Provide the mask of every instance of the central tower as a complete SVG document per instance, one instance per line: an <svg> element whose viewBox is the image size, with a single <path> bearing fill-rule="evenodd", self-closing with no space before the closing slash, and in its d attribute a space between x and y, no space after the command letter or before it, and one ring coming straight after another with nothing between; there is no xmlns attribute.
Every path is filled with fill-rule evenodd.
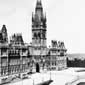
<svg viewBox="0 0 85 85"><path fill-rule="evenodd" d="M47 49L46 40L46 14L43 13L43 9L42 5L41 0L37 0L35 11L35 13L32 13L32 40L33 52L33 56L34 54L37 58L39 58L37 57L41 55L42 56L46 55L46 47Z"/></svg>

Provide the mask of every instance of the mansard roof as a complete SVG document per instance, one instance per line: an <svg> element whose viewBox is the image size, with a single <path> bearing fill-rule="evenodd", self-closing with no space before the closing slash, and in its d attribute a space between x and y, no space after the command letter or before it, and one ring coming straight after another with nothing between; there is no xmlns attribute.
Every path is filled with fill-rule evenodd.
<svg viewBox="0 0 85 85"><path fill-rule="evenodd" d="M59 41L53 40L51 42L51 46L50 50L63 50L67 51L67 49L66 49L63 41Z"/></svg>
<svg viewBox="0 0 85 85"><path fill-rule="evenodd" d="M11 39L10 40L10 44L11 44L14 45L12 44L19 45L24 45L24 40L23 42L22 34L19 33L17 34L12 35Z"/></svg>

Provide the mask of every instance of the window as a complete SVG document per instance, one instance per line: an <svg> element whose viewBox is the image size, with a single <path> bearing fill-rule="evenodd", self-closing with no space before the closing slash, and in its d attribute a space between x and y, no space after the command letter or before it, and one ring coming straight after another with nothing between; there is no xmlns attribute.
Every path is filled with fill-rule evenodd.
<svg viewBox="0 0 85 85"><path fill-rule="evenodd" d="M34 38L37 38L37 34L35 32L34 34Z"/></svg>

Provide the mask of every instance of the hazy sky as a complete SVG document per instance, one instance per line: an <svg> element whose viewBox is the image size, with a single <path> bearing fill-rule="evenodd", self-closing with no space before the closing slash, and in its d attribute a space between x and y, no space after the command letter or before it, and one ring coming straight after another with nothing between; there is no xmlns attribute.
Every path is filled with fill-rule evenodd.
<svg viewBox="0 0 85 85"><path fill-rule="evenodd" d="M85 0L42 0L43 5L44 9L44 13L45 11L47 15L47 44L50 45L52 39L59 40L61 40L65 42L65 45L68 50L69 53L85 53L85 38L84 40L85 32ZM9 36L13 34L14 33L22 33L23 37L25 42L30 43L31 41L32 34L31 33L31 19L32 13L34 10L36 4L36 0L0 0L0 28L2 28L2 25L5 24L6 24Z"/></svg>

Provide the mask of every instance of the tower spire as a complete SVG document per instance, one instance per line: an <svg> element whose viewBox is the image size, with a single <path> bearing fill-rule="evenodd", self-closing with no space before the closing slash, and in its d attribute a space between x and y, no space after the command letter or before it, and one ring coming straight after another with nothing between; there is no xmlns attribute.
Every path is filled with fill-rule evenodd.
<svg viewBox="0 0 85 85"><path fill-rule="evenodd" d="M46 29L46 14L43 13L43 9L41 0L37 0L36 4L35 13L33 14L32 12L32 25L33 29L35 27L40 27L44 29L45 27Z"/></svg>
<svg viewBox="0 0 85 85"><path fill-rule="evenodd" d="M37 0L36 6L36 10L39 9L43 9L41 0Z"/></svg>
<svg viewBox="0 0 85 85"><path fill-rule="evenodd" d="M47 38L46 38L46 31L48 31L46 30L46 15L44 15L44 13L43 13L43 6L42 6L42 3L41 0L36 0L37 2L36 1L35 12L34 13L32 13L32 46L33 46L33 55L37 56L36 55L39 55L40 56L40 55L45 55L45 53L46 51L45 50L46 50L47 44L46 42L47 41ZM38 49L38 50L35 50ZM42 54L41 51L42 51ZM45 52L44 52L45 51Z"/></svg>
<svg viewBox="0 0 85 85"><path fill-rule="evenodd" d="M37 6L41 5L42 7L42 3L41 0L37 0L36 6Z"/></svg>

